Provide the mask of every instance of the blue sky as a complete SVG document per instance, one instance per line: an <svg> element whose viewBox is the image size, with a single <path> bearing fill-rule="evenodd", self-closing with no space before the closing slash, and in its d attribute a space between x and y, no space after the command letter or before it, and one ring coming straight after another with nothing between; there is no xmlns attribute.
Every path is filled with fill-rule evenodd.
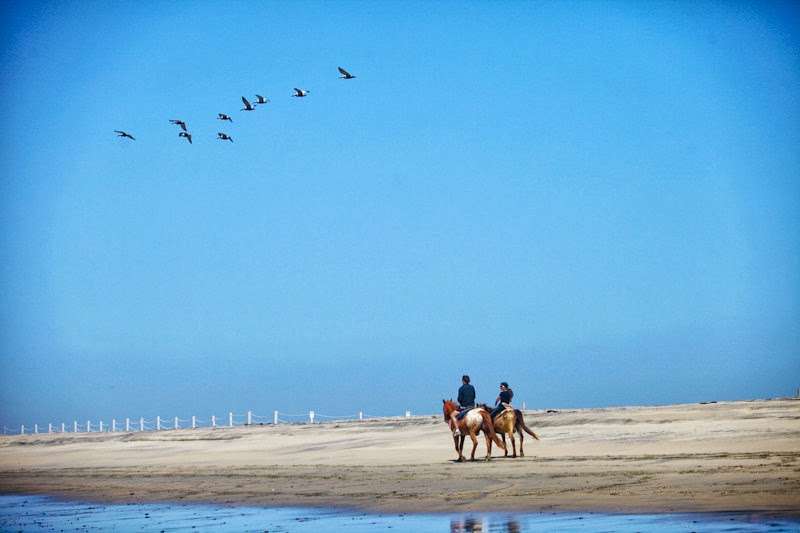
<svg viewBox="0 0 800 533"><path fill-rule="evenodd" d="M645 404L787 395L800 385L800 70L799 9L787 3L591 2L391 3L33 2L2 5L0 63L6 133L0 141L0 424L13 425L116 417L314 410L324 414L438 412L441 398L454 396L462 373L471 373L481 401L494 401L499 380L508 381L529 408ZM253 113L242 113L240 97L259 93L273 100ZM195 144L179 139L171 118L187 120ZM312 90L309 98L290 98L293 86ZM115 138L114 129L130 131L136 142ZM233 115L232 125L214 120L218 111ZM216 141L218 130L231 134L234 144ZM338 80L339 64L358 78Z"/></svg>

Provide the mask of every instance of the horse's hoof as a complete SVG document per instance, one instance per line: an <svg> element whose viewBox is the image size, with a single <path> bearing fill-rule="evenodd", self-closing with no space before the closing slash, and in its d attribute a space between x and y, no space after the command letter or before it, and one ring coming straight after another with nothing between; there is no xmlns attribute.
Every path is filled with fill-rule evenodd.
<svg viewBox="0 0 800 533"><path fill-rule="evenodd" d="M516 455L512 455L512 458L516 458L518 456Z"/></svg>

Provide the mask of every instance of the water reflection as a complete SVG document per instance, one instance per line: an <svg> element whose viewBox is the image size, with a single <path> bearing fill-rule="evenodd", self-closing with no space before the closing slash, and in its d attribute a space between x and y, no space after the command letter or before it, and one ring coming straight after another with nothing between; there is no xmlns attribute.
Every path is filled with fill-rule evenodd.
<svg viewBox="0 0 800 533"><path fill-rule="evenodd" d="M494 520L487 526L487 518L480 518L469 517L461 519L452 519L450 523L450 533L481 533L490 531L493 533L520 533L522 530L518 521L514 519L503 520L501 521Z"/></svg>

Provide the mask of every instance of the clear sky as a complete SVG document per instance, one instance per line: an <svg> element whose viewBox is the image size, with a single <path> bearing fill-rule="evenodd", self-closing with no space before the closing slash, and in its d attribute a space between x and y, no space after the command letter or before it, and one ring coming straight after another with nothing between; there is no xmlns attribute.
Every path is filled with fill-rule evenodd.
<svg viewBox="0 0 800 533"><path fill-rule="evenodd" d="M316 410L323 414L439 412L442 398L455 396L462 373L470 373L481 401L494 402L498 381L507 380L529 408L687 402L789 395L800 383L800 16L797 5L764 2L6 2L0 5L0 111L5 123L0 150L0 424L9 425L124 417ZM242 95L273 100L253 113L240 112ZM170 118L185 119L194 137L192 146L178 137ZM337 65L352 71L356 80L338 80ZM308 98L291 98L293 86L312 90ZM114 129L130 131L137 141L116 138ZM232 125L215 120L218 111L233 115ZM231 134L234 144L215 140L218 130Z"/></svg>

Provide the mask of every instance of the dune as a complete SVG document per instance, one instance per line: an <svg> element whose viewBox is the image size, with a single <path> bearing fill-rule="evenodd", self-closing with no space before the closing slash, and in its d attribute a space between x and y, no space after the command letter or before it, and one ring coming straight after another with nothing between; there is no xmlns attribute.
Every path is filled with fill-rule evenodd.
<svg viewBox="0 0 800 533"><path fill-rule="evenodd" d="M47 434L0 437L0 492L45 494L95 501L122 502L177 501L276 506L337 506L394 512L579 510L629 512L760 511L800 515L800 401L781 399L660 406L525 411L525 422L541 436L540 442L525 436L525 457L507 458L495 447L493 460L458 463L449 432L440 414L309 425L276 425L134 433ZM481 435L476 458L485 454Z"/></svg>

